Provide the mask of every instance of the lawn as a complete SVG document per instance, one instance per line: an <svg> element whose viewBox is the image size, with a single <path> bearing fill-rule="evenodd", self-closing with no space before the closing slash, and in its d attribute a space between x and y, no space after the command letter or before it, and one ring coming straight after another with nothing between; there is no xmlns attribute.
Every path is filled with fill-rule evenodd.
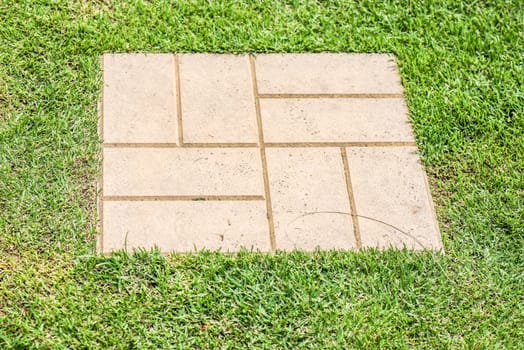
<svg viewBox="0 0 524 350"><path fill-rule="evenodd" d="M524 9L522 1L421 1L417 2L327 1L78 1L54 0L24 1L0 0L0 349L51 348L307 348L522 348L524 341ZM100 55L105 52L388 52L396 55L416 138L431 184L446 253L396 251L325 252L264 255L247 251L235 256L207 252L163 257L153 251L99 256L94 253L96 229L96 181L99 171L97 124L97 102L101 86Z"/></svg>

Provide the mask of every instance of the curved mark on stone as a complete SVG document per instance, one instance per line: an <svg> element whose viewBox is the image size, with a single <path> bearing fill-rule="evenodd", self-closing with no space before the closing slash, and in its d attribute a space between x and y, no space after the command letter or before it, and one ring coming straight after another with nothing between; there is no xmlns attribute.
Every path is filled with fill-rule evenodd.
<svg viewBox="0 0 524 350"><path fill-rule="evenodd" d="M409 238L410 238L422 248L424 248L424 245L414 236L406 232L395 226L381 220L366 216L360 215L356 215L357 217L377 222L392 228L403 235Z"/></svg>
<svg viewBox="0 0 524 350"><path fill-rule="evenodd" d="M362 215L356 215L357 217L368 220L376 222L382 224L391 228L403 235L411 239L422 248L425 246L414 236L393 225L381 220L374 218ZM333 211L317 211L315 212L307 212L303 214L298 216L286 225L289 227L292 223L304 217L319 214L337 214L342 215L353 216L347 212Z"/></svg>

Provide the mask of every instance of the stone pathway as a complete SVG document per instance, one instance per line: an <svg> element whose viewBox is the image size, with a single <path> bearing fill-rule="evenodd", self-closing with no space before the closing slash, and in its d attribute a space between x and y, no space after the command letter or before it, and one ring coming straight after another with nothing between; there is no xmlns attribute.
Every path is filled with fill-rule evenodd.
<svg viewBox="0 0 524 350"><path fill-rule="evenodd" d="M161 54L105 54L103 58L104 81L101 105L100 135L103 140L103 174L100 181L99 215L101 219L101 233L97 248L102 252L124 249L158 247L163 252L189 252L199 248L234 252L243 247L260 251L332 249L357 249L363 247L397 247L441 249L441 241L425 173L421 167L404 100L399 76L392 56L381 54L269 54L265 55Z"/></svg>

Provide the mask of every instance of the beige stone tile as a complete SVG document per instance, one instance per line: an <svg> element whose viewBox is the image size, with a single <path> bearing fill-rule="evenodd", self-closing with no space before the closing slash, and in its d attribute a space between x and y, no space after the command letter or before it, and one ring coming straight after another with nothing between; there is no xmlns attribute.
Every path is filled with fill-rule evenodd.
<svg viewBox="0 0 524 350"><path fill-rule="evenodd" d="M259 152L257 148L185 148L105 148L103 152L104 196L111 196L200 195L260 195L264 194Z"/></svg>
<svg viewBox="0 0 524 350"><path fill-rule="evenodd" d="M304 94L327 93L403 93L393 56L385 54L327 54L277 54L257 55L255 60L258 89L260 94L271 93L295 93Z"/></svg>
<svg viewBox="0 0 524 350"><path fill-rule="evenodd" d="M119 249L146 248L158 247L161 252L189 252L202 249L218 250L234 252L239 251L241 247L254 250L269 251L270 247L267 221L264 201L252 201L248 202L232 201L202 201L178 202L136 201L132 202L120 201L105 201L104 206L104 218L103 251L108 252Z"/></svg>
<svg viewBox="0 0 524 350"><path fill-rule="evenodd" d="M310 251L318 247L322 249L350 249L355 247L355 242L340 150L336 148L323 149L307 148L272 148L266 150L272 207L275 229L276 249L287 250L297 249Z"/></svg>
<svg viewBox="0 0 524 350"><path fill-rule="evenodd" d="M179 56L181 101L184 143L239 143L243 142L250 143L258 141L253 90L249 61L247 56L209 54L190 54Z"/></svg>
<svg viewBox="0 0 524 350"><path fill-rule="evenodd" d="M367 148L347 148L348 159L363 247L406 247L416 249L426 248L441 249L440 237L432 203L428 189L426 176L419 162L416 147L369 147Z"/></svg>
<svg viewBox="0 0 524 350"><path fill-rule="evenodd" d="M407 116L407 109L402 98L389 98L385 99L262 99L260 103L265 142L371 142L414 141L413 135Z"/></svg>
<svg viewBox="0 0 524 350"><path fill-rule="evenodd" d="M160 143L177 141L177 128L174 59L172 54L104 54L103 59L104 80L102 109L103 119L103 138L106 143Z"/></svg>

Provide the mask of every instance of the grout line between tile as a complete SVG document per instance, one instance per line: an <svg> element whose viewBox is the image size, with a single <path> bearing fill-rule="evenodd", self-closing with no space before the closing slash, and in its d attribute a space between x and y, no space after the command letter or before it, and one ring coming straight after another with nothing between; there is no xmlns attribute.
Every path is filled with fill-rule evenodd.
<svg viewBox="0 0 524 350"><path fill-rule="evenodd" d="M377 142L291 142L285 143L271 142L263 144L265 148L282 148L305 147L334 147L338 148L343 147L416 147L416 143L408 141L392 141L382 142ZM185 143L181 146L175 143L105 143L101 145L105 148L243 148L258 147L257 143Z"/></svg>
<svg viewBox="0 0 524 350"><path fill-rule="evenodd" d="M182 115L181 100L180 79L179 56L176 54L174 54L175 78L175 94L177 110L177 123L178 143L181 147L183 144L183 132Z"/></svg>
<svg viewBox="0 0 524 350"><path fill-rule="evenodd" d="M380 141L374 142L362 142L357 142L289 142L287 143L269 142L264 145L267 147L272 148L279 147L277 148L298 147L363 147L401 147L416 146L416 142L406 141L388 141L384 142Z"/></svg>
<svg viewBox="0 0 524 350"><path fill-rule="evenodd" d="M297 93L269 93L265 94L259 94L257 98L266 99L299 99L297 98L306 99L354 99L358 98L365 99L376 99L399 98L403 98L403 94L395 93L341 93L339 94L331 93L303 94Z"/></svg>
<svg viewBox="0 0 524 350"><path fill-rule="evenodd" d="M99 153L100 157L100 174L98 183L100 188L97 192L98 200L98 215L99 227L100 233L98 238L96 250L98 250L98 253L103 253L103 243L104 239L103 234L104 230L103 211L103 206L104 202L103 197L103 181L104 177L103 170L104 166L103 153L103 148L104 147L100 147ZM103 119L104 89L105 80L104 75L105 75L104 66L104 55L102 55L100 59L100 65L102 72L102 88L100 93L99 108L99 136L102 141L102 146L104 141L104 117Z"/></svg>
<svg viewBox="0 0 524 350"><path fill-rule="evenodd" d="M117 196L106 196L102 198L106 201L263 201L265 198L261 195L174 195L152 196L130 196L121 195Z"/></svg>
<svg viewBox="0 0 524 350"><path fill-rule="evenodd" d="M259 146L255 143L186 143L185 142L184 147L191 148L242 148L257 147Z"/></svg>
<svg viewBox="0 0 524 350"><path fill-rule="evenodd" d="M175 143L107 143L102 146L108 148L250 148L254 148L259 146L255 143L185 143L181 146Z"/></svg>
<svg viewBox="0 0 524 350"><path fill-rule="evenodd" d="M176 143L107 143L103 144L104 149L105 148L182 148Z"/></svg>
<svg viewBox="0 0 524 350"><path fill-rule="evenodd" d="M248 55L249 62L252 82L253 93L255 108L257 123L258 135L258 139L261 161L266 203L266 211L267 217L271 250L276 251L276 242L274 228L274 222L273 217L268 174L267 167L267 163L264 140L262 123L258 91L256 76L256 72L254 59L252 55Z"/></svg>
<svg viewBox="0 0 524 350"><path fill-rule="evenodd" d="M345 179L348 196L350 206L351 214L353 225L353 230L357 247L358 249L362 248L361 234L359 224L358 217L354 195L352 187L352 184L350 175L348 159L346 149L343 147L340 148L344 171Z"/></svg>

